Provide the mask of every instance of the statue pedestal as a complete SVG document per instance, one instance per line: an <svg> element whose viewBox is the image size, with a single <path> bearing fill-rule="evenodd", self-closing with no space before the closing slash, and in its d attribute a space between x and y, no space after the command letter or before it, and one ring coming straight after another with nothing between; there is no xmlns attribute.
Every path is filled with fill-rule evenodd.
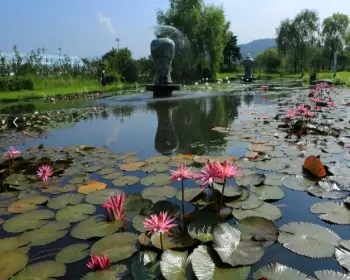
<svg viewBox="0 0 350 280"><path fill-rule="evenodd" d="M169 97L171 96L173 91L175 90L179 90L181 89L181 85L179 84L147 84L146 86L146 90L148 91L152 91L153 93L153 98Z"/></svg>

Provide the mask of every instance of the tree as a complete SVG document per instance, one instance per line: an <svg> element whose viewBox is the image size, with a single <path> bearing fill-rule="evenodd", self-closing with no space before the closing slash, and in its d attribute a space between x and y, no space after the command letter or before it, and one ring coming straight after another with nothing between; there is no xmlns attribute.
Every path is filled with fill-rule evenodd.
<svg viewBox="0 0 350 280"><path fill-rule="evenodd" d="M224 64L227 65L230 70L232 62L232 57L236 60L240 60L241 58L240 48L237 45L237 36L234 36L232 32L230 30L227 35L228 37L228 39L223 52L224 60Z"/></svg>
<svg viewBox="0 0 350 280"><path fill-rule="evenodd" d="M255 61L258 67L262 68L268 73L276 72L276 70L280 67L281 63L281 57L278 52L279 51L275 48L267 48L269 49L265 49L263 53L259 54L255 59Z"/></svg>
<svg viewBox="0 0 350 280"><path fill-rule="evenodd" d="M339 52L343 49L348 29L349 29L349 18L346 14L334 13L333 15L324 19L322 26L322 37L324 41L324 46L328 53L328 69L331 70L331 63L334 56L335 52Z"/></svg>
<svg viewBox="0 0 350 280"><path fill-rule="evenodd" d="M319 19L316 11L308 10L302 10L293 20L287 19L283 20L280 25L276 30L277 36L277 46L281 54L285 56L290 54L293 58L294 70L295 74L297 72L298 62L300 62L302 68L304 58L306 58L307 46L315 43L317 33L319 24Z"/></svg>

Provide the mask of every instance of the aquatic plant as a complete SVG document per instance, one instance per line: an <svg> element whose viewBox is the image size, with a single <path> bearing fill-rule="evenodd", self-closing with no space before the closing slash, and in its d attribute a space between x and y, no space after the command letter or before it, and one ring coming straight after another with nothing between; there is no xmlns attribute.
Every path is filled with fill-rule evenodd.
<svg viewBox="0 0 350 280"><path fill-rule="evenodd" d="M53 170L50 165L43 165L41 166L40 166L37 172L37 174L38 178L46 183L49 180L47 179L53 175Z"/></svg>
<svg viewBox="0 0 350 280"><path fill-rule="evenodd" d="M110 264L110 262L109 258L105 255L101 256L97 256L96 254L93 254L92 253L90 262L88 262L87 267L92 270L101 270L109 268Z"/></svg>
<svg viewBox="0 0 350 280"><path fill-rule="evenodd" d="M107 200L102 206L105 210L107 221L111 222L112 221L121 221L125 219L126 213L124 210L125 200L125 193L120 193L122 194L117 194L114 198L112 197Z"/></svg>

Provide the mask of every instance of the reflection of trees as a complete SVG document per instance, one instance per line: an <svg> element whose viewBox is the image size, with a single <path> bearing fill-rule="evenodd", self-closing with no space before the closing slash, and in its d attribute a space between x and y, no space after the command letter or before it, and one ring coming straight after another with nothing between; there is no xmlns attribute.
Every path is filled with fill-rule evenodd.
<svg viewBox="0 0 350 280"><path fill-rule="evenodd" d="M135 107L126 105L120 106L121 105L113 107L112 112L116 117L120 117L121 118L120 121L123 122L123 118L125 117L129 117L133 114L134 110L134 108Z"/></svg>
<svg viewBox="0 0 350 280"><path fill-rule="evenodd" d="M254 95L250 94L246 94L243 96L243 100L245 104L249 107L250 107L251 103L252 105L254 99Z"/></svg>
<svg viewBox="0 0 350 280"><path fill-rule="evenodd" d="M179 146L178 153L184 153L189 152L198 154L218 151L223 149L227 142L224 138L225 134L218 133L211 130L214 126L220 126L224 127L229 126L238 115L237 108L240 104L240 96L217 96L217 97L205 99L187 99L177 102L172 115L175 130L179 140ZM205 145L192 145L196 143L203 144Z"/></svg>

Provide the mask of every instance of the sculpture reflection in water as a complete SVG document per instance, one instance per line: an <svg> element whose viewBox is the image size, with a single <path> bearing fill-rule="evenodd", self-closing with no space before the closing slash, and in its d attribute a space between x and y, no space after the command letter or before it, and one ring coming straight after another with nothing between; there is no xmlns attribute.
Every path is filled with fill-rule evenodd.
<svg viewBox="0 0 350 280"><path fill-rule="evenodd" d="M182 153L203 154L220 152L224 152L228 144L224 134L212 131L212 128L216 126L229 127L238 115L237 107L241 105L241 96L217 96L212 98L193 99L153 102L148 104L148 108L156 111L158 123L155 139L155 149L160 153L164 155L169 155L175 153Z"/></svg>

